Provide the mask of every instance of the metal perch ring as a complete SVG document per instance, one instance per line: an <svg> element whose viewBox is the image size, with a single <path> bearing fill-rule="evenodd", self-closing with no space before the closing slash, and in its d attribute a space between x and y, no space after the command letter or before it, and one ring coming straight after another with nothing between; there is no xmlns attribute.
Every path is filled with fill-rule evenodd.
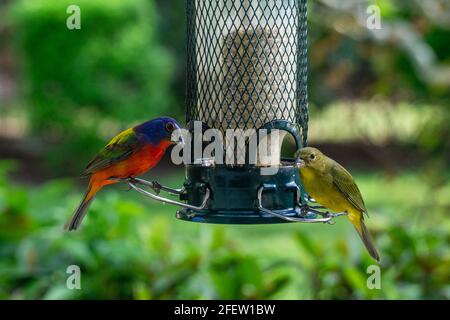
<svg viewBox="0 0 450 320"><path fill-rule="evenodd" d="M264 186L261 186L258 190L258 209L264 213L272 215L279 218L290 222L313 223L322 223L335 224L332 220L333 218L345 215L347 215L347 212L331 213L327 211L320 211L315 209L319 209L325 208L320 206L299 205L300 193L300 189L297 190L296 195L296 203L301 209L301 211L305 217L291 217L283 215L271 210L264 208L262 204L262 197L264 190ZM324 218L305 218L309 213L321 215Z"/></svg>
<svg viewBox="0 0 450 320"><path fill-rule="evenodd" d="M164 186L155 181L151 182L138 178L127 178L125 179L115 178L111 180L116 180L125 183L132 189L140 193L157 201L178 206L189 209L196 210L201 210L205 208L208 201L210 197L210 192L209 188L206 188L205 195L202 202L200 206L196 206L165 198L158 195L161 189L165 191L172 195L180 195L184 193L184 188L176 189ZM154 194L142 188L138 187L138 185L142 185L151 188L158 194Z"/></svg>

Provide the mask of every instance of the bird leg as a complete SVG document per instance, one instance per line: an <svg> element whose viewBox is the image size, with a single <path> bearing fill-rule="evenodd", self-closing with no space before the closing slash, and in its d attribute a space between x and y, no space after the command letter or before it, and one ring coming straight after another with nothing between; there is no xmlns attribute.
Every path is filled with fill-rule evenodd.
<svg viewBox="0 0 450 320"><path fill-rule="evenodd" d="M129 191L133 188L130 185L130 183L135 183L134 179L132 177L124 178L120 178L112 177L108 180L122 182L126 184L128 187L128 189L124 191L127 192Z"/></svg>
<svg viewBox="0 0 450 320"><path fill-rule="evenodd" d="M152 185L151 187L157 192L159 193L162 190L167 192L171 195L174 196L178 196L184 193L185 193L185 187L184 187L177 189L165 186L156 181L152 181L151 183Z"/></svg>
<svg viewBox="0 0 450 320"><path fill-rule="evenodd" d="M308 216L307 215L310 210L309 211L309 206L307 204L303 204L300 206L300 210L301 216L306 217L304 216Z"/></svg>
<svg viewBox="0 0 450 320"><path fill-rule="evenodd" d="M327 212L327 217L330 217L330 219L327 223L331 225L334 225L335 223L335 221L331 219L341 216L349 214L346 212L333 213Z"/></svg>
<svg viewBox="0 0 450 320"><path fill-rule="evenodd" d="M154 181L150 182L139 178L129 177L125 179L116 179L116 180L130 184L137 185L141 185L152 189L156 195L159 195L162 190L166 191L170 194L172 195L176 195L176 196L181 194L184 193L184 187L180 189L175 189L164 186L159 183L160 182Z"/></svg>
<svg viewBox="0 0 450 320"><path fill-rule="evenodd" d="M130 183L135 184L137 183L135 179L132 177L127 177L129 178L121 179L126 183L128 187L129 188L125 191L128 192L133 189L130 184Z"/></svg>
<svg viewBox="0 0 450 320"><path fill-rule="evenodd" d="M138 184L149 187L150 188L154 191L156 195L159 195L162 188L162 187L159 183L155 181L149 182L141 179L137 179L133 177L129 177L128 179L127 177L127 182L136 185Z"/></svg>
<svg viewBox="0 0 450 320"><path fill-rule="evenodd" d="M331 213L328 213L330 217L334 218L337 217L345 215L348 215L348 212L344 211L346 212Z"/></svg>
<svg viewBox="0 0 450 320"><path fill-rule="evenodd" d="M323 206L308 206L309 208L314 209L325 209L325 207Z"/></svg>
<svg viewBox="0 0 450 320"><path fill-rule="evenodd" d="M159 182L155 181L152 181L150 187L154 190L157 195L159 195L161 191L162 187L162 186Z"/></svg>
<svg viewBox="0 0 450 320"><path fill-rule="evenodd" d="M301 205L301 212L303 216L305 216L309 213L317 214L322 216L323 217L328 217L329 213L330 212L325 212L317 210L318 209L322 209L325 207L317 206L309 206L308 204L305 204Z"/></svg>
<svg viewBox="0 0 450 320"><path fill-rule="evenodd" d="M313 210L309 210L323 217L324 218L329 218L329 217L333 218L332 214L328 211L323 211Z"/></svg>
<svg viewBox="0 0 450 320"><path fill-rule="evenodd" d="M311 213L322 216L324 218L330 218L330 219L327 223L332 225L336 223L331 219L341 216L346 215L347 215L347 212L332 213L328 211L321 211L316 209L323 209L326 207L320 206L310 206L306 204L304 204L300 206L301 214L304 217L308 215L308 213Z"/></svg>

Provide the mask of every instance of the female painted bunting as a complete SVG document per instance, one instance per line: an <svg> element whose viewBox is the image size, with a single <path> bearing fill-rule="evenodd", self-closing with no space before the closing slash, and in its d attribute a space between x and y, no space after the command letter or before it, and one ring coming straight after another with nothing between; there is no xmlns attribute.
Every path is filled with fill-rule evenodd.
<svg viewBox="0 0 450 320"><path fill-rule="evenodd" d="M380 257L375 247L371 236L364 223L364 213L368 214L360 192L351 174L342 166L332 159L326 156L316 148L306 147L297 151L295 154L299 168L301 180L307 193L320 204L336 212L347 212L347 217L354 226L362 240L369 253L375 260L380 261Z"/></svg>
<svg viewBox="0 0 450 320"><path fill-rule="evenodd" d="M180 128L179 123L174 119L167 117L161 117L146 122L124 131L119 134L110 141L88 164L82 176L89 176L90 178L88 189L81 203L69 221L66 224L64 228L70 231L78 228L87 212L88 208L97 192L104 186L120 182L110 178L132 178L143 174L155 166L160 160L168 147L176 142L171 140L173 131Z"/></svg>

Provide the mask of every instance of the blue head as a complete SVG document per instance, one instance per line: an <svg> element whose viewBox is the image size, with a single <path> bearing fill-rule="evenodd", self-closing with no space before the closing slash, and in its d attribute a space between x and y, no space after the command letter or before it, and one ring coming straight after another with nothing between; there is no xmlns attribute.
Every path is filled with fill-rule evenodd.
<svg viewBox="0 0 450 320"><path fill-rule="evenodd" d="M148 142L154 145L158 145L162 142L171 142L175 143L179 141L172 141L172 133L176 130L181 128L180 124L174 119L169 117L160 117L148 121L134 127L134 131L137 133L144 134Z"/></svg>

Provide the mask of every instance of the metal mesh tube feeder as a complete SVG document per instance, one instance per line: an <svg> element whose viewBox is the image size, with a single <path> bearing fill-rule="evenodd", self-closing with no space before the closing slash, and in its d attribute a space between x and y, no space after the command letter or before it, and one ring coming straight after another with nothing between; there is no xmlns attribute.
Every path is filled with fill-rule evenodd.
<svg viewBox="0 0 450 320"><path fill-rule="evenodd" d="M307 97L307 7L306 0L227 0L215 1L187 0L187 73L186 122L191 131L195 121L201 122L203 131L213 127L225 134L226 130L242 129L269 130L277 129L292 135L298 148L306 144L308 116ZM330 217L315 220L315 214L301 209L304 202L297 169L293 162L280 162L280 145L275 146L276 150L266 164L256 163L250 164L248 152L237 149L233 150L224 144L225 163L205 165L202 159L191 158L193 164L186 165L185 200L192 205L202 202L206 187L211 190L210 200L202 210L183 208L177 212L177 217L184 220L214 223L273 223L294 221L315 222L328 222ZM245 164L230 164L225 160L238 155L234 153L245 153ZM273 175L261 175L261 168L265 165L277 165L277 173Z"/></svg>
<svg viewBox="0 0 450 320"><path fill-rule="evenodd" d="M306 146L308 126L307 81L307 0L221 0L215 1L187 0L187 53L186 124L191 134L188 142L189 160L185 165L186 178L182 189L174 189L137 179L124 181L132 188L156 200L181 206L176 218L189 221L211 223L246 224L293 222L330 222L332 218L345 213L333 214L308 205L308 198L301 186L298 169L293 159L280 159L281 144L285 135L292 135L297 149ZM268 157L254 161L249 147L252 137L243 136L240 144L235 144L235 138L226 141L212 159L204 157L205 145L202 134L210 129L214 129L224 137L231 131L253 130L256 137L257 150L264 145L270 150ZM147 187L158 192L162 190L179 197L180 201L170 200L143 190ZM261 174L268 167L276 169L274 174ZM275 139L275 132L279 134L279 139Z"/></svg>

